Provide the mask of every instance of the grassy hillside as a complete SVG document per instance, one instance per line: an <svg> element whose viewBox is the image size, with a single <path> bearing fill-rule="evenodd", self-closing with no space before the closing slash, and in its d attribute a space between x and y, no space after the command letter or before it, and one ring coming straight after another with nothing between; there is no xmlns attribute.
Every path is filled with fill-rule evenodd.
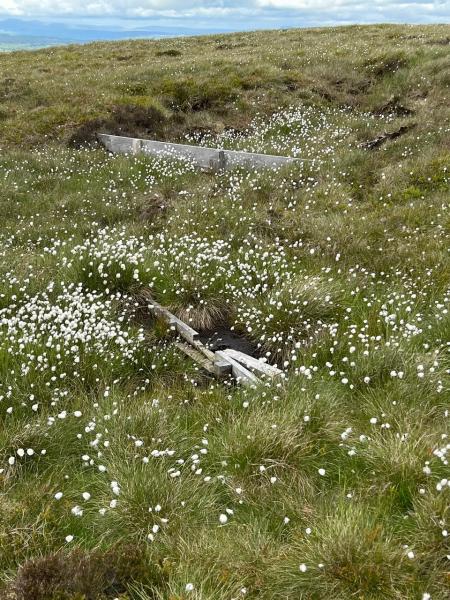
<svg viewBox="0 0 450 600"><path fill-rule="evenodd" d="M264 32L168 40L93 44L0 55L0 598L7 600L129 600L334 599L447 599L450 581L448 432L449 414L449 313L450 27L373 26ZM203 333L232 330L259 356L285 369L284 379L250 390L212 380L176 349L172 332L148 315L148 293ZM144 157L111 156L95 144L96 130L301 157L309 160L276 172L199 173L188 163Z"/></svg>

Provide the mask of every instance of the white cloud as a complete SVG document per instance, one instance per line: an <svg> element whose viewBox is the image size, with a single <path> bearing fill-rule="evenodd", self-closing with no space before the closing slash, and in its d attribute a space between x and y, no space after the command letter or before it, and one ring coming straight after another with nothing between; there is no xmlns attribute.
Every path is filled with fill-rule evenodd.
<svg viewBox="0 0 450 600"><path fill-rule="evenodd" d="M321 14L328 22L355 22L392 21L417 22L425 20L450 21L450 0L321 0L80 0L0 0L0 15L20 16L29 18L42 17L114 17L119 18L188 17L219 18L245 15L273 19L283 16L298 19L305 18L306 23L315 19L320 21Z"/></svg>

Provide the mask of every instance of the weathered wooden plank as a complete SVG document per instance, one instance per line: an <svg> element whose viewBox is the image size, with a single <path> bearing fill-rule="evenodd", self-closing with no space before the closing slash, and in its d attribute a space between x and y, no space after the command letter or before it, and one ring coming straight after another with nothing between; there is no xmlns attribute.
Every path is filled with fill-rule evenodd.
<svg viewBox="0 0 450 600"><path fill-rule="evenodd" d="M253 386L260 384L261 382L252 372L247 369L240 363L230 356L223 351L216 351L216 357L225 362L230 364L233 376L240 382L244 385Z"/></svg>
<svg viewBox="0 0 450 600"><path fill-rule="evenodd" d="M214 352L213 352L206 347L202 342L196 339L192 343L193 346L207 358L210 360L214 361L215 356Z"/></svg>
<svg viewBox="0 0 450 600"><path fill-rule="evenodd" d="M231 374L240 382L245 385L254 386L262 382L252 371L256 371L272 377L279 375L281 371L241 352L229 349L222 351L211 352L198 338L198 333L165 308L155 301L148 294L148 306L156 315L164 320L176 330L189 344L180 341L174 342L177 347L208 371L221 378Z"/></svg>
<svg viewBox="0 0 450 600"><path fill-rule="evenodd" d="M152 300L149 304L149 308L153 310L155 314L163 319L171 325L173 325L178 333L191 344L195 342L199 335L195 330L186 324L177 317L156 302Z"/></svg>
<svg viewBox="0 0 450 600"><path fill-rule="evenodd" d="M174 345L185 354L197 363L204 369L208 372L216 376L216 371L214 363L201 354L200 352L187 343L177 341Z"/></svg>
<svg viewBox="0 0 450 600"><path fill-rule="evenodd" d="M232 366L230 362L216 358L214 363L215 373L217 377L221 379L222 378L226 377L228 375L232 374Z"/></svg>
<svg viewBox="0 0 450 600"><path fill-rule="evenodd" d="M135 154L139 152L155 156L160 156L191 160L193 164L201 168L215 170L223 170L241 166L249 168L276 168L290 164L303 162L304 160L291 157L279 156L220 149L183 144L179 144L104 134L97 134L98 140L109 150L114 153L124 153Z"/></svg>
<svg viewBox="0 0 450 600"><path fill-rule="evenodd" d="M282 374L282 371L276 367L261 361L244 353L237 350L231 349L227 349L222 352L232 358L236 360L242 364L247 368L253 372L255 371L269 377L273 378L278 376Z"/></svg>
<svg viewBox="0 0 450 600"><path fill-rule="evenodd" d="M301 160L290 157L245 152L237 151L227 150L224 151L226 166L225 168L230 169L239 166L250 168L275 168L302 161Z"/></svg>
<svg viewBox="0 0 450 600"><path fill-rule="evenodd" d="M185 339L190 343L193 344L199 336L198 332L182 321L178 317L172 316L170 323L175 326L178 333Z"/></svg>

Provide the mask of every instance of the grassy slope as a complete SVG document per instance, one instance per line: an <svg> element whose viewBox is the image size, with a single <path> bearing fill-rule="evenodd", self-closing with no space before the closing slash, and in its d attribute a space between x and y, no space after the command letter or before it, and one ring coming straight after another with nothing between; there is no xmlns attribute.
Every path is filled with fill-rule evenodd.
<svg viewBox="0 0 450 600"><path fill-rule="evenodd" d="M91 44L0 56L0 273L0 486L0 571L4 598L217 598L420 598L430 592L433 600L448 597L448 486L440 481L449 475L445 459L448 425L448 304L449 82L448 27L371 27L265 32L187 39ZM168 333L159 325L144 332L126 322L142 286L197 326L231 323L290 372L286 382L254 392L209 382L170 347ZM206 143L224 142L224 131L229 146L307 156L316 162L275 174L238 173L218 176L193 172L189 167L141 158L107 157L101 149L67 149L67 143L87 138L98 128L173 139L202 135ZM406 134L369 152L358 144L410 124ZM229 514L226 526L218 523L221 514ZM285 108L285 117L269 117ZM69 334L65 322L76 325Z"/></svg>

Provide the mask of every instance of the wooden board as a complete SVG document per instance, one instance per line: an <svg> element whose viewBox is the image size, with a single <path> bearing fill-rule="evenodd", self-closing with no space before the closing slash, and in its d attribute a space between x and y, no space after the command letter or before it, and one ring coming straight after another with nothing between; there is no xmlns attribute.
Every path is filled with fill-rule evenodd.
<svg viewBox="0 0 450 600"><path fill-rule="evenodd" d="M153 310L155 314L163 319L170 325L174 326L177 332L185 339L190 343L194 343L197 339L199 335L195 330L186 324L178 318L156 302L152 300L149 303L149 308Z"/></svg>
<svg viewBox="0 0 450 600"><path fill-rule="evenodd" d="M181 341L175 342L175 346L185 354L197 363L204 369L211 374L216 375L216 369L214 363L203 356L200 352L196 350L189 344Z"/></svg>
<svg viewBox="0 0 450 600"><path fill-rule="evenodd" d="M280 375L282 371L276 367L267 364L239 351L231 349L213 352L206 347L198 338L200 334L151 298L149 292L145 297L148 307L157 317L161 318L174 328L185 341L175 341L175 346L199 364L206 370L220 379L232 374L240 384L251 386L259 385L261 381L254 372L272 378Z"/></svg>
<svg viewBox="0 0 450 600"><path fill-rule="evenodd" d="M216 357L225 362L230 364L232 373L236 380L244 385L251 386L255 386L261 383L260 379L247 369L240 363L233 358L228 355L223 351L216 351Z"/></svg>
<svg viewBox="0 0 450 600"><path fill-rule="evenodd" d="M251 371L260 374L273 378L281 375L282 371L276 367L261 361L242 352L232 349L225 349L223 353L244 365L247 368Z"/></svg>
<svg viewBox="0 0 450 600"><path fill-rule="evenodd" d="M110 151L114 153L136 154L141 152L153 156L160 156L178 159L190 160L197 167L210 170L225 170L240 166L251 168L277 168L292 164L304 162L305 159L298 159L290 157L270 155L227 150L183 144L179 144L104 134L97 134L98 140Z"/></svg>

